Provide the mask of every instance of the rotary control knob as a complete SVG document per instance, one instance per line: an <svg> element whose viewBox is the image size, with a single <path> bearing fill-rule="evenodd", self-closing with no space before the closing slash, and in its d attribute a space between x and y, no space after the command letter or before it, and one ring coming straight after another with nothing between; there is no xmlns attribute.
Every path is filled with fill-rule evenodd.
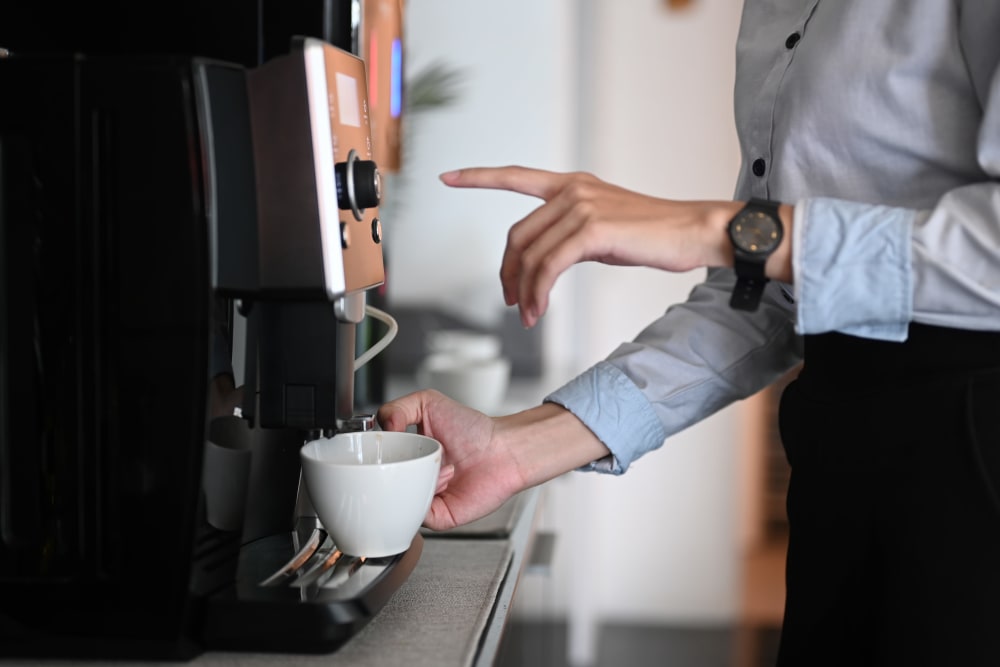
<svg viewBox="0 0 1000 667"><path fill-rule="evenodd" d="M379 205L381 197L381 177L374 161L358 159L357 153L353 149L349 152L347 161L335 164L335 173L338 207L343 210L351 210L356 220L361 221L365 209Z"/></svg>

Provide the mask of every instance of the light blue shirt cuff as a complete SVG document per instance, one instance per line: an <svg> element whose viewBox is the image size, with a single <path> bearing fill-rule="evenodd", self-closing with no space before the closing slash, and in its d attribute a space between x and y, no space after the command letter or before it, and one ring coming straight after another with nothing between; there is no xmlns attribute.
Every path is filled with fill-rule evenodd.
<svg viewBox="0 0 1000 667"><path fill-rule="evenodd" d="M793 267L797 312L796 329L799 334L812 334L836 331L867 338L891 341L905 341L913 312L913 301L911 236L916 212L906 209L871 205L828 198L810 198L796 204L793 241Z"/></svg>
<svg viewBox="0 0 1000 667"><path fill-rule="evenodd" d="M625 472L631 463L646 453L661 446L666 438L666 433L647 399L625 374L608 362L602 361L569 382L545 398L545 402L552 402L563 406L580 419L610 450L612 454L581 468L587 470L619 475Z"/></svg>

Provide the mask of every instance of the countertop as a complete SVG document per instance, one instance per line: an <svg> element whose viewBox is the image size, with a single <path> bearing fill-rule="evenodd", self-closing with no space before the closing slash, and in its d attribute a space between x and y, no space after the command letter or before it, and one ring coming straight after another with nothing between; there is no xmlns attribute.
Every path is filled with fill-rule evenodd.
<svg viewBox="0 0 1000 667"><path fill-rule="evenodd" d="M187 663L148 661L131 663L148 667L184 664L200 667L266 666L271 667L369 667L483 667L494 664L517 585L532 546L540 487L518 494L491 516L452 531L441 533L423 530L424 544L418 563L407 579L371 621L332 654L206 652ZM11 667L107 664L101 661L16 658L0 658L0 665ZM123 667L130 663L114 662Z"/></svg>

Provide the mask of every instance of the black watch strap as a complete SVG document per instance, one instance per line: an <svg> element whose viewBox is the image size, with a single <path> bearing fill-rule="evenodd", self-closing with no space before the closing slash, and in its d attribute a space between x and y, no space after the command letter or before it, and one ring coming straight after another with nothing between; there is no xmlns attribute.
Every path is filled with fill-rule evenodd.
<svg viewBox="0 0 1000 667"><path fill-rule="evenodd" d="M769 280L763 274L763 267L758 263L736 261L737 280L730 298L730 306L734 309L749 311L757 310L765 286ZM760 272L759 276L751 275Z"/></svg>

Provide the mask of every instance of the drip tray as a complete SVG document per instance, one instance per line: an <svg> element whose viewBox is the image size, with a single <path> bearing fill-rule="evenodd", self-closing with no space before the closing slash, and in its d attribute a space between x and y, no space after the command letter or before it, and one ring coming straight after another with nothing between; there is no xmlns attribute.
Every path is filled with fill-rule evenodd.
<svg viewBox="0 0 1000 667"><path fill-rule="evenodd" d="M418 533L405 553L386 558L366 559L343 555L321 528L304 533L293 532L265 537L243 546L239 553L236 578L232 586L206 599L204 645L211 650L257 651L300 653L325 653L335 650L373 618L414 569L423 547L423 537Z"/></svg>

